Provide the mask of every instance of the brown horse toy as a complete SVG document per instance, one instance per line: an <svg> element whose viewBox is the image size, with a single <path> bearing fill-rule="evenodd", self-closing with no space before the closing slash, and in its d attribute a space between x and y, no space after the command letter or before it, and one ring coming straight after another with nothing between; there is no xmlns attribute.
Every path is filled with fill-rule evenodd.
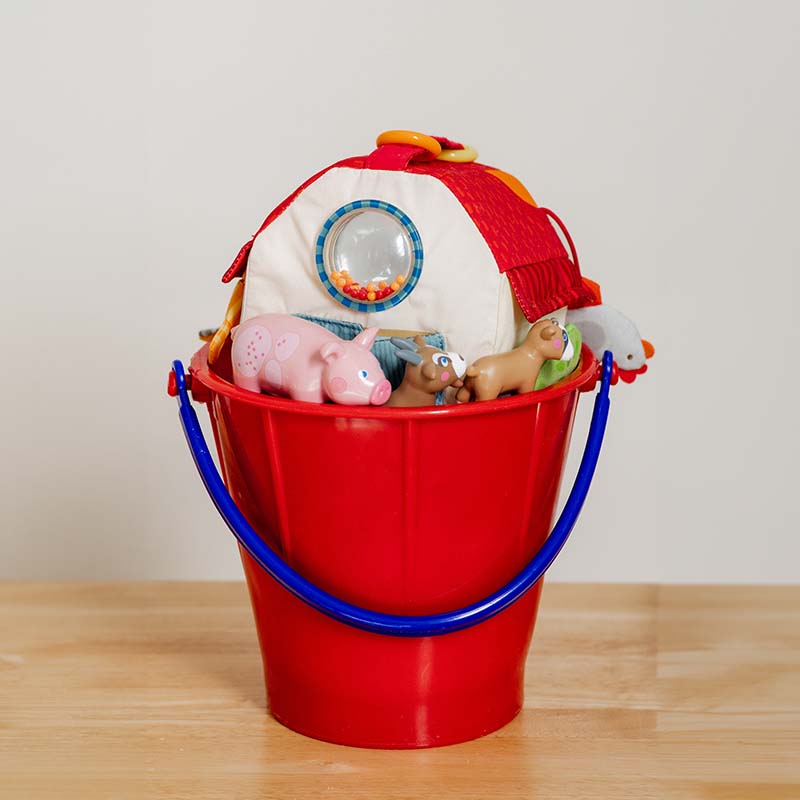
<svg viewBox="0 0 800 800"><path fill-rule="evenodd" d="M396 348L396 354L406 365L403 381L393 393L386 405L398 407L409 407L433 405L438 392L450 386L463 387L462 379L466 368L466 362L459 354L442 350L427 344L422 336L415 336L413 341L393 336L390 341Z"/></svg>
<svg viewBox="0 0 800 800"><path fill-rule="evenodd" d="M542 365L547 360L569 360L573 354L573 347L565 330L556 319L543 319L533 325L522 344L509 352L479 358L467 369L463 387L457 392L456 399L460 402L466 402L473 398L477 400L490 400L509 392L527 393L533 391Z"/></svg>

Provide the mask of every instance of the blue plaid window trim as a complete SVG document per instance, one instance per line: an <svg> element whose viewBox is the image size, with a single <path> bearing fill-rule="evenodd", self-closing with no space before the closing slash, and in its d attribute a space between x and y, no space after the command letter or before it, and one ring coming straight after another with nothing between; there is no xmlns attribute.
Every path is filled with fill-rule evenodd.
<svg viewBox="0 0 800 800"><path fill-rule="evenodd" d="M315 259L320 280L330 296L343 306L361 312L378 312L386 310L402 302L414 289L422 271L423 257L422 242L416 227L408 216L397 207L387 202L371 199L352 201L341 207L326 220L316 240ZM350 297L341 292L330 280L324 262L324 245L327 237L335 224L342 218L359 209L377 209L387 213L394 217L402 224L411 240L413 248L413 261L410 273L400 290L383 300L374 302L363 302Z"/></svg>

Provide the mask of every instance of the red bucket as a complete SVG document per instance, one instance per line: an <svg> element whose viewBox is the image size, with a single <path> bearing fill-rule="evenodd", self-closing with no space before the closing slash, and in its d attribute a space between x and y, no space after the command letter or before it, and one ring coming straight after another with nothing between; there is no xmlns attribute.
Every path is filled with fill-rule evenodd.
<svg viewBox="0 0 800 800"><path fill-rule="evenodd" d="M225 485L250 526L294 570L321 589L351 604L394 615L432 615L474 603L510 581L544 544L550 530L579 393L594 388L599 365L586 347L578 370L564 382L543 391L486 402L431 408L383 408L309 404L243 391L228 381L225 367L208 368L206 346L193 356L190 373L193 398L208 404ZM262 652L270 711L281 723L308 736L343 744L381 748L427 747L464 741L489 733L510 721L522 707L525 659L539 604L541 581L493 617L468 628L437 636L391 636L362 630L328 617L288 591L241 549Z"/></svg>

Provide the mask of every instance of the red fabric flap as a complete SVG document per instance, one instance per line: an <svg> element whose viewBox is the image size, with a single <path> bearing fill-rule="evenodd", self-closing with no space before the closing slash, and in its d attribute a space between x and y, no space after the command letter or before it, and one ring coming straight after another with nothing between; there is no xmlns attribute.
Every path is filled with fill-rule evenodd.
<svg viewBox="0 0 800 800"><path fill-rule="evenodd" d="M243 245L234 260L222 278L222 283L227 283L245 270L250 251L254 242L254 237Z"/></svg>
<svg viewBox="0 0 800 800"><path fill-rule="evenodd" d="M578 268L569 258L563 257L508 269L506 273L518 302L527 319L532 322L564 306L581 306L591 301L592 295L582 281Z"/></svg>

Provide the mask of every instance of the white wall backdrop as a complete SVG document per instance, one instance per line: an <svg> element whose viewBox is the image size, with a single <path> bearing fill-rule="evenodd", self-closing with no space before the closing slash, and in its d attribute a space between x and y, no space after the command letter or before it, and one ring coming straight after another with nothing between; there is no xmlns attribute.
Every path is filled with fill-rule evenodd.
<svg viewBox="0 0 800 800"><path fill-rule="evenodd" d="M615 388L607 446L582 520L551 576L564 580L789 582L800 577L800 517L797 498L798 282L798 75L800 71L800 7L797 3L657 2L298 2L11 2L4 4L0 29L2 185L2 331L0 576L10 578L106 579L239 578L238 551L197 479L165 387L169 362L194 352L197 329L219 322L229 294L218 278L268 211L315 170L347 155L369 152L379 131L396 126L445 135L477 146L483 160L521 177L537 199L559 212L577 241L584 273L602 282L606 301L631 315L658 350L646 377ZM573 457L581 448L590 409L586 403L576 424Z"/></svg>

